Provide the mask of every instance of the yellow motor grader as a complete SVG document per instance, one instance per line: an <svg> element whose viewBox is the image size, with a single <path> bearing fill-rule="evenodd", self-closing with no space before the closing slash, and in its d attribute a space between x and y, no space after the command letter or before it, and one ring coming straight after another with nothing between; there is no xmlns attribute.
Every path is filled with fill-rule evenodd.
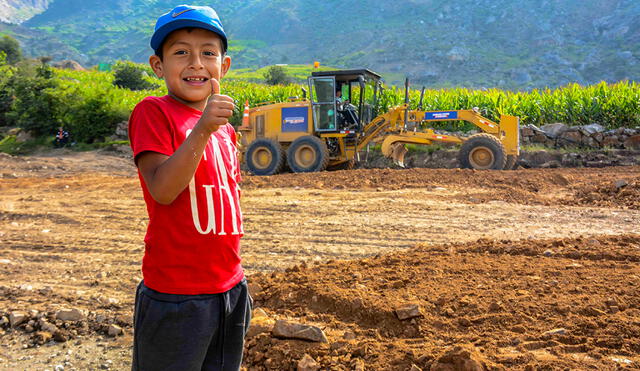
<svg viewBox="0 0 640 371"><path fill-rule="evenodd" d="M249 110L249 121L240 126L242 158L253 175L272 175L283 171L286 165L292 172L311 172L350 167L357 159L359 153L372 143L381 144L382 153L402 167L406 151L405 144L419 144L428 145L435 142L456 143L461 145L458 157L460 166L464 168L501 170L514 168L519 154L519 118L514 116L502 116L498 124L480 115L477 109L449 111L422 111L423 89L417 111L409 108L409 83L405 82L405 103L383 113L377 112L378 100L382 90L381 76L366 69L314 72L308 80L309 96L305 93L303 98L292 97L288 102L259 104ZM455 120L467 121L477 126L482 132L465 138L437 133L432 128L424 128L426 123Z"/></svg>

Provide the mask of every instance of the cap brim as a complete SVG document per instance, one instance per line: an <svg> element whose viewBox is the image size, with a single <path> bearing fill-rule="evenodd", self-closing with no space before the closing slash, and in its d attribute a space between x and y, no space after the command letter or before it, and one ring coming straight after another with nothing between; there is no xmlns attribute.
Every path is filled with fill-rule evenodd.
<svg viewBox="0 0 640 371"><path fill-rule="evenodd" d="M166 37L173 31L184 28L199 28L211 31L217 34L221 39L223 43L223 52L226 52L227 48L227 41L226 36L217 28L210 24L190 19L186 19L182 20L175 20L163 26L155 31L151 39L150 44L153 50L157 51Z"/></svg>

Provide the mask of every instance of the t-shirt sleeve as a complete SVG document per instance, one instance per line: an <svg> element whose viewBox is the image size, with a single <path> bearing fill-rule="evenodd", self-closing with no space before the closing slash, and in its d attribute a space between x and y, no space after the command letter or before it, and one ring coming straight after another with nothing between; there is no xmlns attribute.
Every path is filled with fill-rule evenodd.
<svg viewBox="0 0 640 371"><path fill-rule="evenodd" d="M167 118L159 106L150 100L145 99L134 108L129 121L129 132L130 144L133 151L134 159L137 163L138 155L144 152L151 151L170 156L174 153L172 129Z"/></svg>

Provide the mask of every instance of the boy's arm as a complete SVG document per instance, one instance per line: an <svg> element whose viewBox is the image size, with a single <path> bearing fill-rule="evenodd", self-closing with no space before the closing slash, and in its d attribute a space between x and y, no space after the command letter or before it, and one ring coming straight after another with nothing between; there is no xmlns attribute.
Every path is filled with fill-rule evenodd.
<svg viewBox="0 0 640 371"><path fill-rule="evenodd" d="M211 78L212 93L203 112L202 116L190 134L175 152L170 156L154 152L145 152L140 155L137 162L139 170L152 197L159 203L165 205L171 204L187 186L191 180L199 164L206 146L212 133L216 131L221 125L225 125L233 113L234 106L233 99L227 96L219 94L220 88L218 81Z"/></svg>

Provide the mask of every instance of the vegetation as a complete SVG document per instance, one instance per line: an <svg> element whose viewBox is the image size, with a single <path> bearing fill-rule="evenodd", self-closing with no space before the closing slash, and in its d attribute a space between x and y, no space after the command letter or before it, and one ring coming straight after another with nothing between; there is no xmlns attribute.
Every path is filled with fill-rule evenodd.
<svg viewBox="0 0 640 371"><path fill-rule="evenodd" d="M640 127L640 83L622 81L614 84L602 83L589 86L583 86L572 84L556 89L534 90L530 92L516 92L493 89L486 90L454 89L426 90L423 105L424 110L450 110L479 108L484 116L498 122L501 115L513 115L521 117L521 125L529 124L540 125L556 122L561 122L570 125L585 125L596 123L610 129L621 127ZM383 92L380 108L384 109L387 107L401 104L404 100L404 90L393 88ZM410 98L412 108L418 107L420 91L411 91ZM453 124L452 130L464 127L463 123Z"/></svg>
<svg viewBox="0 0 640 371"><path fill-rule="evenodd" d="M282 85L290 83L290 80L287 75L285 69L281 66L271 66L265 71L264 76L265 82L269 85Z"/></svg>
<svg viewBox="0 0 640 371"><path fill-rule="evenodd" d="M310 76L312 72L317 71L335 70L336 68L332 67L322 66L316 69L312 65L293 64L276 66L281 69L282 69L291 83L305 83L308 76ZM260 83L265 82L265 76L273 66L269 66L256 69L248 68L232 68L226 76L226 80L239 80Z"/></svg>
<svg viewBox="0 0 640 371"><path fill-rule="evenodd" d="M5 35L0 38L0 52L3 52L6 62L12 64L19 62L22 58L22 52L20 48L19 42L14 38L8 35Z"/></svg>
<svg viewBox="0 0 640 371"><path fill-rule="evenodd" d="M81 143L102 143L110 140L118 123L125 121L136 104L146 96L167 94L163 81L149 74L145 66L119 62L120 70L135 71L138 85L117 84L119 67L112 72L59 70L53 69L41 61L24 61L14 64L8 63L0 52L0 132L8 132L8 128L18 127L31 132L42 144L48 142L41 137L52 138L59 127L63 127L71 133L72 140ZM590 86L569 85L555 90L534 90L530 93L495 90L444 89L446 90L426 90L423 104L424 110L448 110L478 108L488 119L499 120L501 114L518 115L522 124L540 125L552 122L563 122L570 125L598 123L608 128L640 126L640 84L624 81L614 84L602 83ZM222 93L234 97L238 105L231 121L234 125L240 125L244 102L248 101L251 106L266 102L279 102L302 96L303 85L293 84L270 86L244 80L230 74L222 83ZM404 102L404 90L392 87L380 93L379 113ZM15 138L0 135L1 149L16 148ZM442 129L463 130L471 127L458 122L443 123ZM420 92L413 89L410 93L410 106L417 109Z"/></svg>
<svg viewBox="0 0 640 371"><path fill-rule="evenodd" d="M7 67L6 62L6 54L2 51L0 51L0 127L8 125L5 118L5 114L10 111L13 100L11 89L9 87L9 83L12 79L11 70Z"/></svg>
<svg viewBox="0 0 640 371"><path fill-rule="evenodd" d="M149 72L150 68L142 65L126 61L120 61L113 66L114 76L113 84L118 87L133 90L148 90L157 88L160 86L150 81L144 77L149 77L150 73Z"/></svg>
<svg viewBox="0 0 640 371"><path fill-rule="evenodd" d="M47 65L33 61L23 61L13 72L13 78L7 81L7 89L10 89L12 101L9 110L5 114L6 121L10 125L22 128L31 132L36 136L40 136L54 132L62 123L61 117L65 102L64 96L60 94L58 81L53 78L53 71Z"/></svg>

